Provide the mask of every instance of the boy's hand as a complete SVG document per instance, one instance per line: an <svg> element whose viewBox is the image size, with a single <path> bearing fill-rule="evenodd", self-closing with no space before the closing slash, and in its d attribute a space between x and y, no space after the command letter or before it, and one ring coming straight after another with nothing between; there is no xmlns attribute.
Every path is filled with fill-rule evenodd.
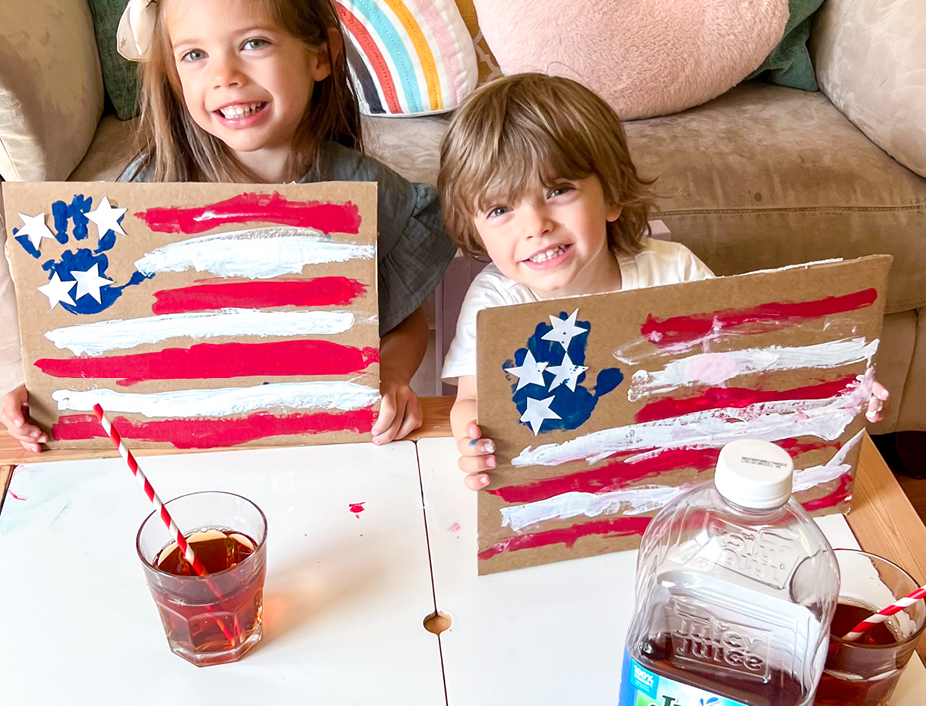
<svg viewBox="0 0 926 706"><path fill-rule="evenodd" d="M458 440L458 449L461 455L457 466L467 475L463 482L471 490L479 490L490 483L490 478L484 471L494 469L497 463L494 456L495 444L491 439L481 438L481 430L474 419L466 425L466 435Z"/></svg>
<svg viewBox="0 0 926 706"><path fill-rule="evenodd" d="M423 417L421 404L417 396L407 384L390 383L381 381L381 392L382 398L380 412L377 420L372 429L372 443L379 445L403 438L422 425Z"/></svg>
<svg viewBox="0 0 926 706"><path fill-rule="evenodd" d="M874 423L883 419L883 412L884 404L889 398L889 393L883 385L877 381L873 381L871 393L871 397L869 401L866 417L869 422Z"/></svg>
<svg viewBox="0 0 926 706"><path fill-rule="evenodd" d="M25 385L21 385L4 396L2 408L0 412L0 420L6 427L10 436L19 441L26 450L38 454L41 450L40 444L47 442L47 436L40 428L28 422L28 395Z"/></svg>

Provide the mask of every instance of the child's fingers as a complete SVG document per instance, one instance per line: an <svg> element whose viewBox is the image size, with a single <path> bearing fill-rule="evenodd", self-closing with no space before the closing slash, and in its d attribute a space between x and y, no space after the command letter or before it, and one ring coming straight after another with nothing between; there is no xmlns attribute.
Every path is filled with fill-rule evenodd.
<svg viewBox="0 0 926 706"><path fill-rule="evenodd" d="M475 420L473 420L467 424L466 429L466 433L469 438L474 440L481 438L482 434L481 430Z"/></svg>
<svg viewBox="0 0 926 706"><path fill-rule="evenodd" d="M889 391L878 381L874 381L872 387L871 394L877 399L882 401L886 401L889 399L890 395Z"/></svg>
<svg viewBox="0 0 926 706"><path fill-rule="evenodd" d="M396 419L396 413L397 413L395 396L392 394L386 394L382 396L380 409L378 417L371 430L373 435L374 439L382 434L392 426Z"/></svg>
<svg viewBox="0 0 926 706"><path fill-rule="evenodd" d="M422 417L420 402L416 399L416 403L407 405L401 413L397 413L389 427L384 431L378 434L374 433L373 443L378 445L388 443L394 440L403 438L421 425Z"/></svg>
<svg viewBox="0 0 926 706"><path fill-rule="evenodd" d="M481 473L483 474L472 474L465 477L464 483L469 490L477 491L489 484L490 480L487 474Z"/></svg>
<svg viewBox="0 0 926 706"><path fill-rule="evenodd" d="M494 453L495 449L495 444L493 440L489 439L474 439L464 437L457 442L459 452L463 457L476 456L483 456Z"/></svg>
<svg viewBox="0 0 926 706"><path fill-rule="evenodd" d="M469 475L482 473L495 468L497 464L495 457L492 455L469 457L461 456L458 460L458 468L465 473Z"/></svg>
<svg viewBox="0 0 926 706"><path fill-rule="evenodd" d="M889 392L881 383L874 381L872 386L871 397L869 400L866 416L869 422L874 423L882 420L884 403L889 399Z"/></svg>

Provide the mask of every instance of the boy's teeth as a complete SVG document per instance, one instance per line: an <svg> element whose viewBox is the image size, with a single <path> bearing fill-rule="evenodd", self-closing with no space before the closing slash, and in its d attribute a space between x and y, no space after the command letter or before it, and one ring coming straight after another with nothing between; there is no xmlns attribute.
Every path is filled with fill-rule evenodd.
<svg viewBox="0 0 926 706"><path fill-rule="evenodd" d="M535 255L529 258L531 262L540 263L559 256L567 249L563 246L556 246L548 250Z"/></svg>
<svg viewBox="0 0 926 706"><path fill-rule="evenodd" d="M240 118L250 115L258 111L262 104L260 103L255 103L243 105L242 104L229 106L220 109L221 114L227 119Z"/></svg>

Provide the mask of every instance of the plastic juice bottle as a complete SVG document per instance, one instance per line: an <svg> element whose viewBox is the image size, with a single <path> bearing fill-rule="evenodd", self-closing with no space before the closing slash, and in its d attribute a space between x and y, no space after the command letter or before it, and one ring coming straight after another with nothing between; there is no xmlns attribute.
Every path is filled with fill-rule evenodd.
<svg viewBox="0 0 926 706"><path fill-rule="evenodd" d="M714 481L699 485L665 505L646 530L638 556L635 613L626 640L619 706L799 706L811 703L824 666L830 624L838 599L839 575L835 555L822 532L791 495L793 466L788 453L765 441L741 440L726 445L720 453Z"/></svg>

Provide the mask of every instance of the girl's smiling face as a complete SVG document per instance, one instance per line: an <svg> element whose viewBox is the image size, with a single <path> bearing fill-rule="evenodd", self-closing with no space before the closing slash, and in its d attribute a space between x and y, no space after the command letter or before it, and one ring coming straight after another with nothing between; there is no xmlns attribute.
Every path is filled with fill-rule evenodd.
<svg viewBox="0 0 926 706"><path fill-rule="evenodd" d="M613 291L621 286L619 266L608 245L606 223L619 218L621 207L606 204L600 180L593 175L582 179L560 180L542 193L523 193L517 203L496 205L476 214L475 225L481 241L489 256L502 273L513 280L527 285L541 298Z"/></svg>
<svg viewBox="0 0 926 706"><path fill-rule="evenodd" d="M241 164L269 182L302 176L282 174L290 154L296 132L306 113L315 83L330 76L330 64L326 47L311 49L263 16L249 0L168 0L163 15L186 106L197 125L226 144Z"/></svg>

